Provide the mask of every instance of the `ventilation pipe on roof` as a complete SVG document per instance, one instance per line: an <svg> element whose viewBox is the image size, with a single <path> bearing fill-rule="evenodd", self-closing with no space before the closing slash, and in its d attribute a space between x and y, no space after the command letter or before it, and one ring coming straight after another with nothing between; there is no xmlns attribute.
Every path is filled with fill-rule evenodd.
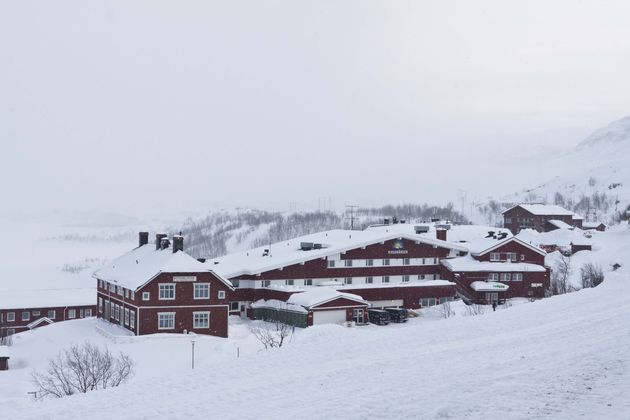
<svg viewBox="0 0 630 420"><path fill-rule="evenodd" d="M139 246L142 246L148 244L148 240L149 234L148 232L139 232Z"/></svg>
<svg viewBox="0 0 630 420"><path fill-rule="evenodd" d="M157 250L161 249L161 245L162 239L167 237L167 235L165 234L156 234L156 243L155 241L156 246L156 250Z"/></svg>
<svg viewBox="0 0 630 420"><path fill-rule="evenodd" d="M446 241L447 239L447 230L445 229L436 229L436 238L439 240Z"/></svg>
<svg viewBox="0 0 630 420"><path fill-rule="evenodd" d="M184 239L183 236L179 235L174 235L173 238L173 243L172 252L175 253L179 251L183 251L183 243Z"/></svg>

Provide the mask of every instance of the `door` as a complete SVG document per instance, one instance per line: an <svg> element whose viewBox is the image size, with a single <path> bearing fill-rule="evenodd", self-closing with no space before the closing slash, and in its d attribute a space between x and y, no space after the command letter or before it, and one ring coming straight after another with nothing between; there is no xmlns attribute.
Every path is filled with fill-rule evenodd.
<svg viewBox="0 0 630 420"><path fill-rule="evenodd" d="M496 292L487 292L486 295L486 300L488 303L489 304L498 303L498 293Z"/></svg>
<svg viewBox="0 0 630 420"><path fill-rule="evenodd" d="M359 324L363 324L364 322L364 309L354 309L353 312L353 321Z"/></svg>
<svg viewBox="0 0 630 420"><path fill-rule="evenodd" d="M324 324L338 324L346 322L346 309L340 310L327 310L313 311L313 325Z"/></svg>

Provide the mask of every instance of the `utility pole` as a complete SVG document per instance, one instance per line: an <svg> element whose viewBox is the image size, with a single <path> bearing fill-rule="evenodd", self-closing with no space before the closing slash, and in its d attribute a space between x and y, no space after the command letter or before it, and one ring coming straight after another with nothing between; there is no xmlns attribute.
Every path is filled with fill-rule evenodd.
<svg viewBox="0 0 630 420"><path fill-rule="evenodd" d="M357 205L346 205L345 207L350 210L350 229L353 230L354 230L354 222L356 218L355 219L354 213L354 209L360 207Z"/></svg>
<svg viewBox="0 0 630 420"><path fill-rule="evenodd" d="M195 340L191 340L192 348L192 368L194 371L194 365L195 353L194 349L195 345Z"/></svg>

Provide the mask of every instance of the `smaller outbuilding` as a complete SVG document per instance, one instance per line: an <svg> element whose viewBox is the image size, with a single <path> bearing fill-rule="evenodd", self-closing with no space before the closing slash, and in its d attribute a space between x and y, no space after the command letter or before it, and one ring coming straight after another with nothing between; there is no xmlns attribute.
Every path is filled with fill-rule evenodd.
<svg viewBox="0 0 630 420"><path fill-rule="evenodd" d="M8 361L10 357L10 355L9 350L7 346L0 346L0 371L5 371L9 369Z"/></svg>

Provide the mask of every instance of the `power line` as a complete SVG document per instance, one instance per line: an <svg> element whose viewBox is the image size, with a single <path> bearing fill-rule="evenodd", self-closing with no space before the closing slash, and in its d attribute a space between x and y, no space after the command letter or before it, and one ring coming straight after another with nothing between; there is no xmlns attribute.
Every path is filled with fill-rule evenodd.
<svg viewBox="0 0 630 420"><path fill-rule="evenodd" d="M350 210L350 229L353 230L354 230L354 223L355 219L358 219L358 217L355 217L354 214L354 209L360 207L357 205L346 205L345 207Z"/></svg>

